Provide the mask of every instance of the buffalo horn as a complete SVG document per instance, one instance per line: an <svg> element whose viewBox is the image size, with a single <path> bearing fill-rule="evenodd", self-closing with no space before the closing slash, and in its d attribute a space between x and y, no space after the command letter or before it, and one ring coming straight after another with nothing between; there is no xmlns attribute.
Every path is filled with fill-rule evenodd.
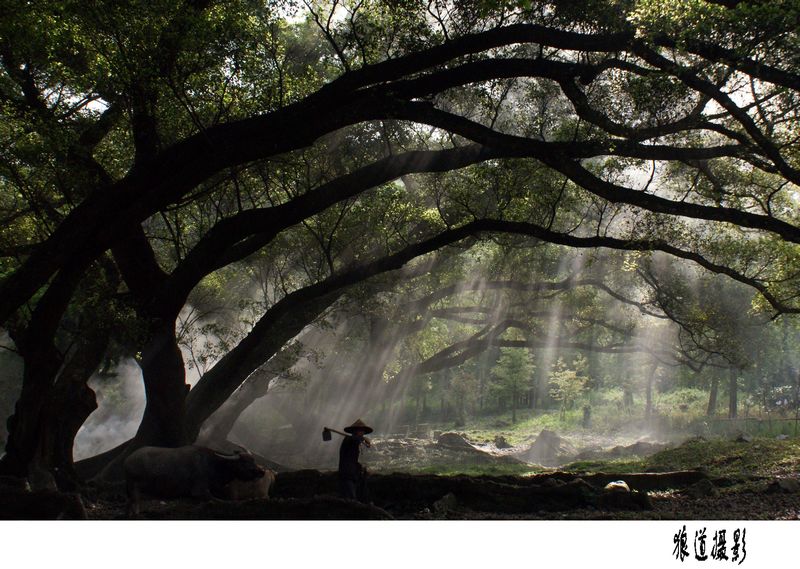
<svg viewBox="0 0 800 569"><path fill-rule="evenodd" d="M218 452L214 451L214 454L218 457L225 460L239 460L241 455L238 453L231 455L225 454Z"/></svg>
<svg viewBox="0 0 800 569"><path fill-rule="evenodd" d="M238 448L233 452L238 455L239 455L243 454L248 456L252 454L249 451L243 447L239 445L234 444L235 448L236 446Z"/></svg>

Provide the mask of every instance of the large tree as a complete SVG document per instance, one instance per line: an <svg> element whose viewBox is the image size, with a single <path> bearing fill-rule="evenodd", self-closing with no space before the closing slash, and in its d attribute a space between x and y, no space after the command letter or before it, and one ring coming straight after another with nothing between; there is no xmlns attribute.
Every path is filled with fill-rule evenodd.
<svg viewBox="0 0 800 569"><path fill-rule="evenodd" d="M298 12L283 2L175 0L158 4L89 2L21 3L1 25L4 205L4 278L0 287L0 320L24 330L25 384L11 426L4 467L25 474L47 434L46 409L63 368L56 338L87 279L106 284L105 297L119 293L112 278L91 277L112 261L141 332L133 341L144 375L148 405L135 444L177 445L194 439L201 425L248 376L329 308L346 288L471 236L512 233L568 246L666 252L755 287L771 311L795 312L797 226L793 190L800 179L795 138L797 95L795 2L688 3L664 12L657 2L593 2L588 9L571 2L396 3L372 2L310 3ZM180 311L205 278L255 254L288 245L305 250L314 243L316 269L307 266L265 307L250 331L189 392L175 326ZM388 188L402 176L406 204L380 219L375 188ZM369 237L349 254L338 244L360 233ZM307 230L305 242L295 237L298 226Z"/></svg>

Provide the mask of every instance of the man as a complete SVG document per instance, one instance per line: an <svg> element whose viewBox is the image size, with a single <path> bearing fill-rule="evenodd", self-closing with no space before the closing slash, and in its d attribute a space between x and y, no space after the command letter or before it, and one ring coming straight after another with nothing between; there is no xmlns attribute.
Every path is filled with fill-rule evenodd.
<svg viewBox="0 0 800 569"><path fill-rule="evenodd" d="M374 430L359 419L350 426L343 430L350 435L344 437L339 450L339 465L338 470L339 474L340 492L342 497L357 500L364 502L367 500L366 491L366 469L358 462L361 443L368 447L372 444L363 436L370 433Z"/></svg>

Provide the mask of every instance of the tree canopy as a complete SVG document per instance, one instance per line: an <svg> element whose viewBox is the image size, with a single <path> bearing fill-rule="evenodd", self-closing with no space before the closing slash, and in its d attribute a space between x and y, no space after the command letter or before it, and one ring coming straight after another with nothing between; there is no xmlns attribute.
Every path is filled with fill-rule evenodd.
<svg viewBox="0 0 800 569"><path fill-rule="evenodd" d="M266 393L266 385L244 398L245 386L279 377L310 354L295 348L312 324L333 326L375 349L359 371L377 401L406 391L414 378L471 363L492 350L540 349L535 373L549 375L555 349L616 354L646 353L660 365L747 368L758 358L745 338L800 311L797 207L800 167L798 147L798 1L739 2L638 0L441 2L222 0L13 2L0 24L0 217L0 320L24 364L21 393L10 421L3 470L21 474L35 467L71 473L73 438L96 403L87 382L94 371L125 356L141 366L147 401L141 425L125 451L144 444L172 446L194 441L211 415ZM469 382L460 377L452 388L484 397L486 365L477 365Z"/></svg>

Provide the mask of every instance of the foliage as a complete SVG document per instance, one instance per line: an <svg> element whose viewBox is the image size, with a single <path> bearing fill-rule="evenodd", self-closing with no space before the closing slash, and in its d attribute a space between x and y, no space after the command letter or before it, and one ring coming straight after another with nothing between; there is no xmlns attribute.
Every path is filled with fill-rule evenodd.
<svg viewBox="0 0 800 569"><path fill-rule="evenodd" d="M491 393L496 397L510 400L512 408L512 422L516 422L516 410L518 397L525 391L531 388L533 380L533 373L535 368L528 350L513 348L501 348L500 356L492 370L493 381L490 385Z"/></svg>
<svg viewBox="0 0 800 569"><path fill-rule="evenodd" d="M573 362L571 368L566 365L561 357L559 358L549 376L550 395L556 401L560 402L560 406L562 417L565 416L567 410L571 409L578 398L585 392L588 387L589 378L585 376L586 360L584 357L579 355Z"/></svg>
<svg viewBox="0 0 800 569"><path fill-rule="evenodd" d="M310 324L349 331L343 354L376 347L390 354L372 378L411 382L397 390L417 401L434 393L457 409L460 422L490 400L510 402L512 423L524 393L544 412L557 403L561 415L536 420L572 424L574 404L584 395L600 398L599 378L613 394L606 405L593 401L595 424L612 429L614 405L638 418L629 401L643 368L660 364L655 400L659 418L684 426L703 408L713 367L736 369L745 406L772 412L790 407L800 335L798 323L777 313L798 313L797 116L797 1L739 2L732 8L701 0L483 1L425 2L372 0L295 2L206 1L12 2L0 25L0 274L4 288L31 291L1 297L9 306L3 326L22 332L47 292L64 293L70 302L54 318L53 342L64 355L92 329L109 330L108 362L143 350L154 327L168 327L185 304L177 335L197 372L208 372L234 350L243 377L280 350L282 330L291 338ZM466 233L401 262L386 259L480 220L503 229ZM480 147L480 159L422 165L431 155L459 157ZM81 273L80 287L57 289L70 269ZM380 318L391 330L375 340L370 326ZM544 385L534 383L533 359L557 363L538 366ZM533 413L520 411L528 428L534 425ZM403 156L413 167L391 170ZM513 35L535 29L532 40ZM390 175L375 175L377 161ZM686 268L689 259L706 269Z"/></svg>
<svg viewBox="0 0 800 569"><path fill-rule="evenodd" d="M457 412L456 423L462 425L465 423L467 416L467 411L473 409L478 398L478 391L479 387L477 378L472 373L459 373L452 378L448 387L448 397Z"/></svg>

